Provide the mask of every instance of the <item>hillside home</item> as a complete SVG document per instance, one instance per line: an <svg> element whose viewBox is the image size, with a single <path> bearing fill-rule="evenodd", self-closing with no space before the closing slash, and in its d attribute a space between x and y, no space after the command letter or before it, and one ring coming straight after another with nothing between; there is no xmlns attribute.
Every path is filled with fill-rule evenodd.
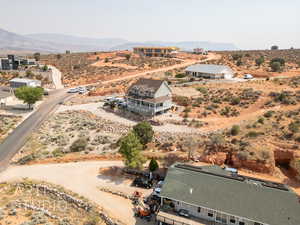
<svg viewBox="0 0 300 225"><path fill-rule="evenodd" d="M18 70L20 65L25 66L29 66L36 65L36 63L35 59L28 59L23 57L19 57L14 55L8 55L7 58L1 58L0 61L0 70Z"/></svg>
<svg viewBox="0 0 300 225"><path fill-rule="evenodd" d="M229 79L233 78L234 74L233 70L230 67L222 65L204 64L197 64L187 67L185 71L187 75L188 75L199 78L218 79Z"/></svg>
<svg viewBox="0 0 300 225"><path fill-rule="evenodd" d="M225 169L218 166L205 166L199 167L183 164L175 164L169 168L164 184L161 190L161 204L160 209L157 215L157 220L160 224L197 225L195 224L234 225L296 225L300 224L300 206L299 197L290 189L285 185L278 183L268 181L240 175L231 168ZM186 217L179 216L177 212L181 211L185 212Z"/></svg>
<svg viewBox="0 0 300 225"><path fill-rule="evenodd" d="M165 112L172 107L172 97L171 90L168 85L166 81L160 80L147 79L141 78L129 88L126 96L127 106L128 110L142 115L149 116L153 116L157 114Z"/></svg>

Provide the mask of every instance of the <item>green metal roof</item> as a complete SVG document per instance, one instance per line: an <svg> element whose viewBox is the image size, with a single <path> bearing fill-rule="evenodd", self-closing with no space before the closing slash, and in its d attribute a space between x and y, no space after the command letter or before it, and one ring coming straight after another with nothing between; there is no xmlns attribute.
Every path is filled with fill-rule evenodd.
<svg viewBox="0 0 300 225"><path fill-rule="evenodd" d="M240 179L235 179L230 172L224 170L220 167L216 166L210 166L200 167L199 171L190 169L179 168L174 165L169 168L160 196L180 201L193 205L200 206L219 211L232 215L242 217L257 222L273 225L300 225L300 203L297 195L289 189L283 190L277 188L265 187L263 180L254 179L247 177L239 176ZM287 186L282 186L283 189Z"/></svg>

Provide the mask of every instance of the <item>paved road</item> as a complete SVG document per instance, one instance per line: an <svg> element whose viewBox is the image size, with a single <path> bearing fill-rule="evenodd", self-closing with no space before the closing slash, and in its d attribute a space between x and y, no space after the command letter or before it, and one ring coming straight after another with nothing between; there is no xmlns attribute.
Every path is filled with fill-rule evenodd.
<svg viewBox="0 0 300 225"><path fill-rule="evenodd" d="M44 119L54 110L57 104L65 99L71 95L66 93L65 89L55 91L50 94L48 99L40 105L36 112L31 115L14 130L4 141L0 146L0 172L4 170L8 165L9 161L18 151L24 144L34 129L39 126Z"/></svg>

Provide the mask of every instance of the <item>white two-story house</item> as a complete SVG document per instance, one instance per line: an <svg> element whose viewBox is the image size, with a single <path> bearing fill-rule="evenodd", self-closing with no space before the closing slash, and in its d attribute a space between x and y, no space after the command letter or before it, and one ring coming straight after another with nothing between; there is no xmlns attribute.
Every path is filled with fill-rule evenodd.
<svg viewBox="0 0 300 225"><path fill-rule="evenodd" d="M147 79L141 78L129 88L126 96L127 106L128 110L145 116L152 116L168 111L172 106L172 97L171 90L166 81L162 80Z"/></svg>

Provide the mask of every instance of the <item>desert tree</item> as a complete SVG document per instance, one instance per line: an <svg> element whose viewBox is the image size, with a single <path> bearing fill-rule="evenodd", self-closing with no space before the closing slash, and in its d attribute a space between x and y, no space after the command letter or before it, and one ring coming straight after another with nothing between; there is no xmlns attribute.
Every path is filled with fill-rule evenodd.
<svg viewBox="0 0 300 225"><path fill-rule="evenodd" d="M192 136L189 137L185 140L183 144L183 148L187 151L188 155L188 160L191 160L194 156L195 152L198 150L199 144L198 140L196 140L196 138Z"/></svg>
<svg viewBox="0 0 300 225"><path fill-rule="evenodd" d="M278 50L280 48L276 45L272 45L274 46L271 46L271 50Z"/></svg>
<svg viewBox="0 0 300 225"><path fill-rule="evenodd" d="M149 170L152 172L156 171L159 167L158 162L153 158L152 158L149 164Z"/></svg>
<svg viewBox="0 0 300 225"><path fill-rule="evenodd" d="M274 62L270 63L270 66L273 72L279 72L281 70L281 66L280 62Z"/></svg>
<svg viewBox="0 0 300 225"><path fill-rule="evenodd" d="M38 101L42 99L44 91L43 88L38 87L34 87L22 86L24 87L17 88L15 91L15 96L19 99L23 101L24 103L28 104L29 109L31 109L33 104L34 104Z"/></svg>
<svg viewBox="0 0 300 225"><path fill-rule="evenodd" d="M33 56L36 61L40 61L40 56L42 55L38 52L36 52L36 54L35 52Z"/></svg>
<svg viewBox="0 0 300 225"><path fill-rule="evenodd" d="M129 167L129 168L140 169L142 168L144 163L145 163L145 159L142 155L141 152L143 148L142 144L141 144L139 139L134 132L131 131L124 137L119 140L119 144L120 148L119 151L124 158L124 161L125 165Z"/></svg>

